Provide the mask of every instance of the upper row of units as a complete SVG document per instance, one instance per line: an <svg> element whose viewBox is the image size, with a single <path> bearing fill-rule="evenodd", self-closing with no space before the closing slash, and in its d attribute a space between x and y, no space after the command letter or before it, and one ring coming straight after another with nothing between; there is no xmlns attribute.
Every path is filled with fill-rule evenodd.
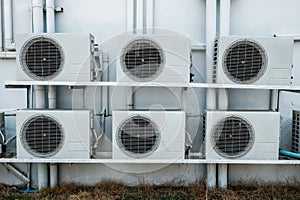
<svg viewBox="0 0 300 200"><path fill-rule="evenodd" d="M89 34L80 34L56 33L54 34L19 34L16 39L17 51L17 81L30 81L34 80L43 81L70 81L74 82L101 81L101 76L106 69L102 69L102 56L104 51L109 57L109 67L116 67L116 82L138 82L187 83L191 81L190 77L191 59L191 39L178 34L121 34L103 43L98 47L93 36ZM287 85L291 84L293 45L293 38L266 37L253 37L227 36L220 36L215 41L214 55L210 58L214 61L213 78L214 83L260 84L265 85L272 84Z"/></svg>

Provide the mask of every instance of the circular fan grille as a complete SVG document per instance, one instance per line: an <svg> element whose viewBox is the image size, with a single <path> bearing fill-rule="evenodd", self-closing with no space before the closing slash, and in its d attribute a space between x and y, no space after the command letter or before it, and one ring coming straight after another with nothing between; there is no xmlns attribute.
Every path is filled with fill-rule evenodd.
<svg viewBox="0 0 300 200"><path fill-rule="evenodd" d="M161 71L163 67L164 62L164 58L162 49L153 41L148 39L143 38L135 40L127 45L122 54L122 59L121 63L123 70L128 76L134 80L143 81L147 81L152 80L158 76Z"/></svg>
<svg viewBox="0 0 300 200"><path fill-rule="evenodd" d="M254 42L247 40L243 40L235 43L228 48L224 55L223 62L223 67L226 74L232 81L239 83L250 83L255 81L261 77L264 73L266 69L266 62L267 60L265 52L261 46Z"/></svg>
<svg viewBox="0 0 300 200"><path fill-rule="evenodd" d="M144 157L150 154L156 150L159 140L159 134L157 126L154 122L147 118L142 116L133 116L124 121L119 128L117 138L117 140L119 147L131 156L136 157Z"/></svg>
<svg viewBox="0 0 300 200"><path fill-rule="evenodd" d="M251 124L245 120L237 116L231 116L225 118L217 123L215 127L211 136L212 144L217 153L224 157L233 158L241 157L250 150L253 144L254 137L254 133Z"/></svg>
<svg viewBox="0 0 300 200"><path fill-rule="evenodd" d="M61 149L64 137L61 125L55 120L53 118L43 115L35 116L29 119L24 125L21 132L22 136L22 141L23 145L28 152L34 155L41 157L45 157L53 155Z"/></svg>
<svg viewBox="0 0 300 200"><path fill-rule="evenodd" d="M52 39L42 36L29 40L23 47L20 54L20 59L21 65L24 71L31 77L35 79L42 80L48 80L53 78L57 76L62 69L63 61L63 54L62 49L59 44Z"/></svg>

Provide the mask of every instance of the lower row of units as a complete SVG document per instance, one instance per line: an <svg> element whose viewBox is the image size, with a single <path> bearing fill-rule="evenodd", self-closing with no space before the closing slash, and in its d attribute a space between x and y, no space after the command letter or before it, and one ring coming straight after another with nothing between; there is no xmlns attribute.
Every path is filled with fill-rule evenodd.
<svg viewBox="0 0 300 200"><path fill-rule="evenodd" d="M17 135L17 158L22 159L36 159L40 158L55 159L90 159L93 155L95 150L94 146L97 134L95 133L94 120L94 113L90 110L17 110L17 117L16 127ZM280 123L280 116L278 112L264 111L205 111L203 117L203 141L192 141L202 143L203 154L206 159L265 159L270 160L278 159ZM185 142L186 134L186 117L185 112L179 111L132 111L125 110L121 111L113 111L112 116L113 121L112 136L112 159L184 159L187 152Z"/></svg>

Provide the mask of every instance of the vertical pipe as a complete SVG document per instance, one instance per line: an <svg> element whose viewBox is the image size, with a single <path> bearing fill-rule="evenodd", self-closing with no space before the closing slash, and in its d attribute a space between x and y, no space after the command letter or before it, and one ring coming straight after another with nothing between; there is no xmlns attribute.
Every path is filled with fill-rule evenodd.
<svg viewBox="0 0 300 200"><path fill-rule="evenodd" d="M126 109L131 110L132 110L134 106L133 107L134 96L133 98L134 94L134 87L126 87L126 99L127 97L126 102L127 102L126 106Z"/></svg>
<svg viewBox="0 0 300 200"><path fill-rule="evenodd" d="M45 86L36 85L35 88L35 108L42 109L46 107L45 96Z"/></svg>
<svg viewBox="0 0 300 200"><path fill-rule="evenodd" d="M49 109L55 109L56 107L57 98L56 97L56 86L49 86L48 89L48 101Z"/></svg>
<svg viewBox="0 0 300 200"><path fill-rule="evenodd" d="M228 172L227 166L228 168L227 164L218 164L218 187L222 189L228 188L227 187L227 183L228 177L227 170Z"/></svg>
<svg viewBox="0 0 300 200"><path fill-rule="evenodd" d="M133 5L133 33L137 33L137 29L139 29L143 28L143 34L145 30L144 26L145 24L145 17L144 13L145 9L144 4L145 6L145 0L141 1L142 0L134 0ZM126 106L125 104L126 109L131 110L133 107L134 98L133 95L133 87L125 87L126 93L125 97L126 99ZM128 12L131 10L129 7ZM126 19L129 20L131 19Z"/></svg>
<svg viewBox="0 0 300 200"><path fill-rule="evenodd" d="M147 0L143 0L143 27L142 25L143 29L143 34L146 34L147 32Z"/></svg>
<svg viewBox="0 0 300 200"><path fill-rule="evenodd" d="M278 111L278 103L279 91L275 89L276 90L271 90L270 93L270 110L274 111Z"/></svg>
<svg viewBox="0 0 300 200"><path fill-rule="evenodd" d="M134 12L135 14L134 7L134 1L137 1L135 0L127 0L127 14L126 18L127 17L126 21L127 23L126 30L129 31L133 30L134 24Z"/></svg>
<svg viewBox="0 0 300 200"><path fill-rule="evenodd" d="M136 33L137 29L136 31L137 27L137 0L133 0L133 33ZM130 8L128 11L130 12ZM128 18L127 20L129 20Z"/></svg>
<svg viewBox="0 0 300 200"><path fill-rule="evenodd" d="M206 82L208 83L212 83L213 81L213 70L214 64L213 60L214 42L216 35L216 0L207 0L206 3ZM216 90L214 89L207 89L206 101L206 105L207 109L216 109Z"/></svg>
<svg viewBox="0 0 300 200"><path fill-rule="evenodd" d="M107 52L103 52L102 54L103 70L104 70L103 73L102 81L109 81L109 54ZM108 110L107 111L108 116L110 114L109 103L109 97L110 99L109 91L109 87L106 87L106 88L102 90L102 110L104 109Z"/></svg>
<svg viewBox="0 0 300 200"><path fill-rule="evenodd" d="M42 33L44 24L43 17L43 0L32 0L32 10L33 28L33 32L36 33ZM48 165L43 163L39 163L37 167L38 167L38 189L40 190L48 186ZM45 86L36 86L34 87L35 93L35 107L38 108L45 108L46 105L45 100Z"/></svg>
<svg viewBox="0 0 300 200"><path fill-rule="evenodd" d="M13 20L12 9L12 0L4 0L3 3L4 11L3 9L4 17L4 34L5 40L4 42L5 50L14 50L13 37L13 23L12 18Z"/></svg>
<svg viewBox="0 0 300 200"><path fill-rule="evenodd" d="M44 20L43 19L43 1L41 0L32 0L32 9L33 27L33 32L36 33L42 33L43 31Z"/></svg>
<svg viewBox="0 0 300 200"><path fill-rule="evenodd" d="M218 109L221 110L228 110L228 91L225 87L224 89L219 89L218 94Z"/></svg>
<svg viewBox="0 0 300 200"><path fill-rule="evenodd" d="M39 163L37 167L38 167L38 189L40 190L46 188L48 185L48 165L43 163Z"/></svg>
<svg viewBox="0 0 300 200"><path fill-rule="evenodd" d="M2 1L0 0L0 52L3 51L3 41L2 43L3 39L2 28L3 27L2 24L2 18L3 12L2 5Z"/></svg>
<svg viewBox="0 0 300 200"><path fill-rule="evenodd" d="M230 35L230 16L231 4L231 0L220 0L220 35Z"/></svg>
<svg viewBox="0 0 300 200"><path fill-rule="evenodd" d="M142 29L143 27L143 18L144 14L143 16L144 5L144 1L140 0L137 0L136 5L136 29Z"/></svg>
<svg viewBox="0 0 300 200"><path fill-rule="evenodd" d="M146 2L147 6L146 21L146 27L147 29L150 28L152 29L154 26L154 0L147 0Z"/></svg>
<svg viewBox="0 0 300 200"><path fill-rule="evenodd" d="M46 23L47 33L54 33L55 31L55 11L54 0L46 0Z"/></svg>
<svg viewBox="0 0 300 200"><path fill-rule="evenodd" d="M46 0L46 25L47 33L54 33L55 31L55 9L54 0ZM56 86L49 86L48 89L48 101L49 109L55 109L57 100ZM49 167L50 171L50 187L54 187L57 186L58 182L58 164L53 163L52 165L51 163Z"/></svg>
<svg viewBox="0 0 300 200"><path fill-rule="evenodd" d="M230 35L230 16L231 4L231 0L220 0L220 35ZM218 167L218 186L221 188L226 188L228 183L227 184L228 176L228 165L226 164L219 164ZM219 89L218 98L218 108L221 110L228 110L228 90L226 89Z"/></svg>
<svg viewBox="0 0 300 200"><path fill-rule="evenodd" d="M216 8L217 4L216 0L206 0L206 82L208 83L212 83L213 81L213 64L214 66L213 60L214 42L216 35ZM210 188L214 188L216 185L216 164L207 164L207 186ZM214 89L207 89L206 100L206 108L209 109L216 109L216 90Z"/></svg>
<svg viewBox="0 0 300 200"><path fill-rule="evenodd" d="M47 33L54 33L55 31L55 9L54 0L46 0L46 23ZM48 104L50 109L55 109L56 107L56 87L54 86L49 86L48 89Z"/></svg>
<svg viewBox="0 0 300 200"><path fill-rule="evenodd" d="M50 187L56 187L58 183L58 165L53 163L54 164L50 164Z"/></svg>
<svg viewBox="0 0 300 200"><path fill-rule="evenodd" d="M230 35L230 12L231 0L221 0L220 3L220 35ZM218 108L222 110L227 110L228 108L228 93L227 89L219 89L218 100Z"/></svg>
<svg viewBox="0 0 300 200"><path fill-rule="evenodd" d="M207 164L207 169L206 167L207 175L207 187L210 188L215 188L216 186L216 179L217 173L216 164Z"/></svg>

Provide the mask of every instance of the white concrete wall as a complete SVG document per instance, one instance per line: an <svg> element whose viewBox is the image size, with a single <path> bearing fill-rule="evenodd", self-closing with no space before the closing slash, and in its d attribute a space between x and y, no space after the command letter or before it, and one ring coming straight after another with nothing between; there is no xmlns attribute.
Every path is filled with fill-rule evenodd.
<svg viewBox="0 0 300 200"><path fill-rule="evenodd" d="M123 0L91 0L87 1L77 0L56 0L55 5L63 7L64 11L56 14L56 32L70 32L91 33L96 37L96 41L100 44L117 34L124 32L128 29L127 24L127 2ZM263 36L271 36L275 34L300 34L299 15L300 0L291 0L287 2L280 0L232 0L231 9L231 23L230 31L232 35ZM189 183L197 182L203 178L205 173L205 165L171 165L150 173L138 174L120 172L113 167L100 164L72 165L60 165L60 182L67 182L72 181L89 184L93 184L104 179L110 179L123 180L129 184L148 183L158 184L168 182ZM177 0L155 0L154 9L154 26L159 28L172 30L191 37L195 43L205 43L205 0L191 0L187 1ZM300 181L299 173L297 173L297 167L291 166L261 165L257 166L234 165L229 168L230 181L244 180L283 181L293 177ZM187 114L191 116L187 121L187 130L193 138L193 150L196 151L200 149L202 137L202 128L201 115L205 106L205 89L190 89L185 95L185 102ZM15 80L16 60L0 60L0 97L0 109L9 109L26 108L26 92L22 89L4 89L4 80ZM269 91L263 90L233 90L229 91L229 110L247 109L264 110L269 108ZM282 125L281 146L286 148L289 144L291 131L291 109L300 109L298 101L298 95L287 93L280 93L280 110L282 118ZM31 0L21 1L14 0L14 33L31 32ZM166 107L175 108L179 105L174 95L163 88L154 92L164 101L148 98L146 89L140 89L136 95L136 107L145 108L152 104L161 104ZM58 90L58 108L81 108L83 104L83 93L82 89L72 90L61 86ZM192 71L195 75L194 82L205 82L205 51L193 51L193 66ZM87 107L96 109L100 113L99 89L91 88L86 91ZM294 49L294 66L293 73L294 79L293 84L300 85L300 56L300 46L298 41ZM111 137L111 118L107 118L107 132L104 140L99 143L99 149L110 151ZM0 182L11 184L17 184L18 180L7 178L14 177L1 167L0 172ZM7 121L8 136L14 134L14 126L13 117ZM36 183L36 169L33 164L33 187ZM112 79L116 76L113 68L110 73ZM128 165L122 165L122 169L133 167Z"/></svg>

